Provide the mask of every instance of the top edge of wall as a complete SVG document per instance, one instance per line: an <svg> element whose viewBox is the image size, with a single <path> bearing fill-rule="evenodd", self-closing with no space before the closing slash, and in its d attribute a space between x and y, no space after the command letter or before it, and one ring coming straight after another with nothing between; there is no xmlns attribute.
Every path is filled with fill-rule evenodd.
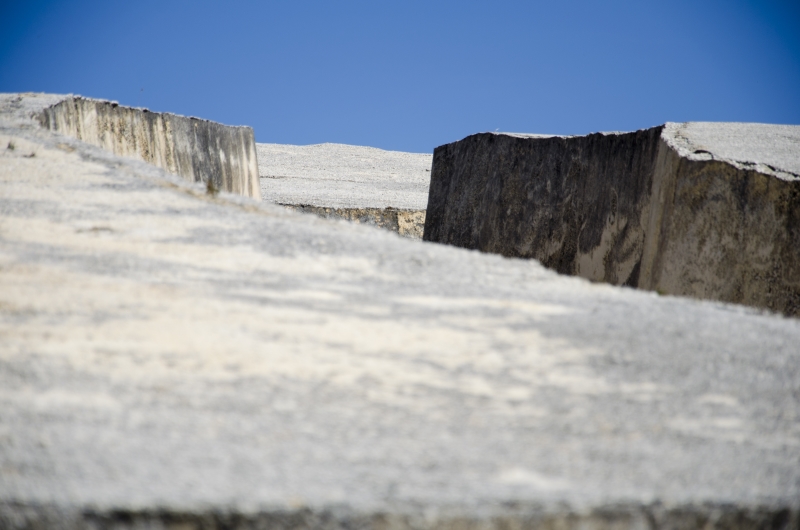
<svg viewBox="0 0 800 530"><path fill-rule="evenodd" d="M143 107L137 107L121 104L117 101L83 96L78 94L56 94L40 92L23 92L19 93L0 93L0 114L10 114L19 119L36 119L41 112L70 100L79 100L109 105L113 107L119 107L149 113L172 116L205 122L223 125L227 127L253 129L246 125L230 125L194 116L186 116L176 113L156 111ZM16 108L9 108L9 103L13 100L17 103Z"/></svg>
<svg viewBox="0 0 800 530"><path fill-rule="evenodd" d="M252 127L245 125L230 125L194 116L187 116L170 112L155 111L145 107L137 107L121 104L115 100L110 100L88 97L76 94L70 94L65 96L63 100L56 103L56 105L61 103L67 99L80 100L103 104L107 104L113 107L119 107L149 113L172 116L205 122L223 125L227 127L252 129Z"/></svg>
<svg viewBox="0 0 800 530"><path fill-rule="evenodd" d="M792 125L734 122L685 122L681 123L667 122L661 135L662 140L681 157L693 161L714 161L727 163L741 170L754 171L788 181L800 181L800 126Z"/></svg>
<svg viewBox="0 0 800 530"><path fill-rule="evenodd" d="M487 135L507 137L525 140L570 139L586 138L597 135L604 136L620 136L656 130L661 130L661 139L682 157L692 161L713 161L727 163L739 169L755 171L787 181L800 180L800 158L798 148L800 144L800 125L769 124L744 122L711 122L692 121L688 122L666 122L661 125L634 131L595 132L583 135L556 135L502 132L494 131L473 134L459 140L439 147L458 143L469 138Z"/></svg>
<svg viewBox="0 0 800 530"><path fill-rule="evenodd" d="M486 135L524 139L536 140L581 138L595 135L608 136L617 136L630 134L634 134L638 132L664 128L666 124L640 129L633 131L600 131L579 135L565 135L551 134L531 133L492 131L487 131L471 134L458 140L441 145L442 146L458 143L469 138Z"/></svg>

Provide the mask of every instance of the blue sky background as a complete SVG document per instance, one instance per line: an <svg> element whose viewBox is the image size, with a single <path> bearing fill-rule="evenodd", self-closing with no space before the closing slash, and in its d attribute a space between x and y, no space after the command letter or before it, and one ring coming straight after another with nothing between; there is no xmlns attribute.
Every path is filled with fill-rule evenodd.
<svg viewBox="0 0 800 530"><path fill-rule="evenodd" d="M602 130L633 130L671 121L745 121L800 124L800 2L795 0L593 1L340 1L228 2L149 0L132 2L87 0L0 2L0 92L37 91L79 94L238 125L252 125L258 142L302 144L338 142L417 152L431 152L434 147L476 132L491 130L579 135Z"/></svg>

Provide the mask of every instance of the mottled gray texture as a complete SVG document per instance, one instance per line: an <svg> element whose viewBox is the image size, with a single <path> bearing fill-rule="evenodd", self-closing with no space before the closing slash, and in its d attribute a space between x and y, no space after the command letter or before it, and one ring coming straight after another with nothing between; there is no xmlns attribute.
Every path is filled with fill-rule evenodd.
<svg viewBox="0 0 800 530"><path fill-rule="evenodd" d="M328 143L316 145L300 146L277 144L256 144L263 199L270 202L291 205L303 205L330 208L392 208L406 210L424 210L426 206L431 166L431 155L382 150L376 148Z"/></svg>
<svg viewBox="0 0 800 530"><path fill-rule="evenodd" d="M222 190L250 197L260 197L257 160L253 131L250 127L233 127L193 117L185 117L167 113L154 113L147 109L126 107L114 102L70 95L26 94L2 94L0 100L15 118L33 120L46 128L103 148L118 155L136 158L155 165L192 182L202 182L212 190Z"/></svg>
<svg viewBox="0 0 800 530"><path fill-rule="evenodd" d="M277 144L257 144L262 195L265 201L284 205L294 210L315 214L325 218L336 218L376 226L397 232L406 237L417 239L422 237L430 176L431 155L390 151L367 147L327 143L318 145L300 146Z"/></svg>
<svg viewBox="0 0 800 530"><path fill-rule="evenodd" d="M143 162L121 158L77 140L8 120L0 107L0 528L268 528L284 530L508 530L797 529L800 493L800 322L736 306L668 297L558 275L536 263L404 239L386 231L313 217L224 193L215 195Z"/></svg>
<svg viewBox="0 0 800 530"><path fill-rule="evenodd" d="M794 315L800 313L800 180L796 173L800 158L800 127L753 124L670 123L660 127L629 133L600 133L579 137L567 137L484 133L435 149L424 239L516 257L535 258L556 271L594 280L675 294L746 304Z"/></svg>
<svg viewBox="0 0 800 530"><path fill-rule="evenodd" d="M425 211L401 210L390 208L329 208L313 206L306 206L282 205L288 209L300 212L313 214L326 219L339 219L360 224L375 226L395 232L404 237L415 239L421 239L423 234L425 218Z"/></svg>
<svg viewBox="0 0 800 530"><path fill-rule="evenodd" d="M694 160L722 160L741 169L748 169L789 179L800 179L800 127L795 125L781 125L750 123L725 123L690 122L686 123L667 123L666 128L665 140L684 157Z"/></svg>

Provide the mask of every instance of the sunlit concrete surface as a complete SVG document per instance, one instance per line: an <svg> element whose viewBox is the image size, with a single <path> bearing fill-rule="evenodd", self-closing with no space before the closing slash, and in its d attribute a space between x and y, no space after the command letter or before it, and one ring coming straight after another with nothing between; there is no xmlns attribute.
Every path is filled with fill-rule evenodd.
<svg viewBox="0 0 800 530"><path fill-rule="evenodd" d="M297 214L281 207L222 193L215 195L145 163L124 158L0 114L0 528L220 527L425 529L452 528L797 528L800 492L800 321L736 306L665 296L558 275L533 262L406 239L384 230Z"/></svg>
<svg viewBox="0 0 800 530"><path fill-rule="evenodd" d="M277 144L257 144L262 197L267 201L284 205L292 209L315 214L327 218L339 218L389 229L411 238L421 238L424 226L432 159L432 155L391 151L367 147L327 143L318 145L300 146Z"/></svg>

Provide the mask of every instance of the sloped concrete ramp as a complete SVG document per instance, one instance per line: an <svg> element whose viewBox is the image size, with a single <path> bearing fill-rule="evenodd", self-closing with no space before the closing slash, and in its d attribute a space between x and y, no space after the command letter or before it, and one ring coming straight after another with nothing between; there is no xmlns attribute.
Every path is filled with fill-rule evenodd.
<svg viewBox="0 0 800 530"><path fill-rule="evenodd" d="M117 157L68 137L0 118L0 527L5 528L556 529L799 528L800 478L800 322L734 306L668 297L558 275L532 262L405 239L378 229L306 216L224 193L216 196L145 163Z"/></svg>

